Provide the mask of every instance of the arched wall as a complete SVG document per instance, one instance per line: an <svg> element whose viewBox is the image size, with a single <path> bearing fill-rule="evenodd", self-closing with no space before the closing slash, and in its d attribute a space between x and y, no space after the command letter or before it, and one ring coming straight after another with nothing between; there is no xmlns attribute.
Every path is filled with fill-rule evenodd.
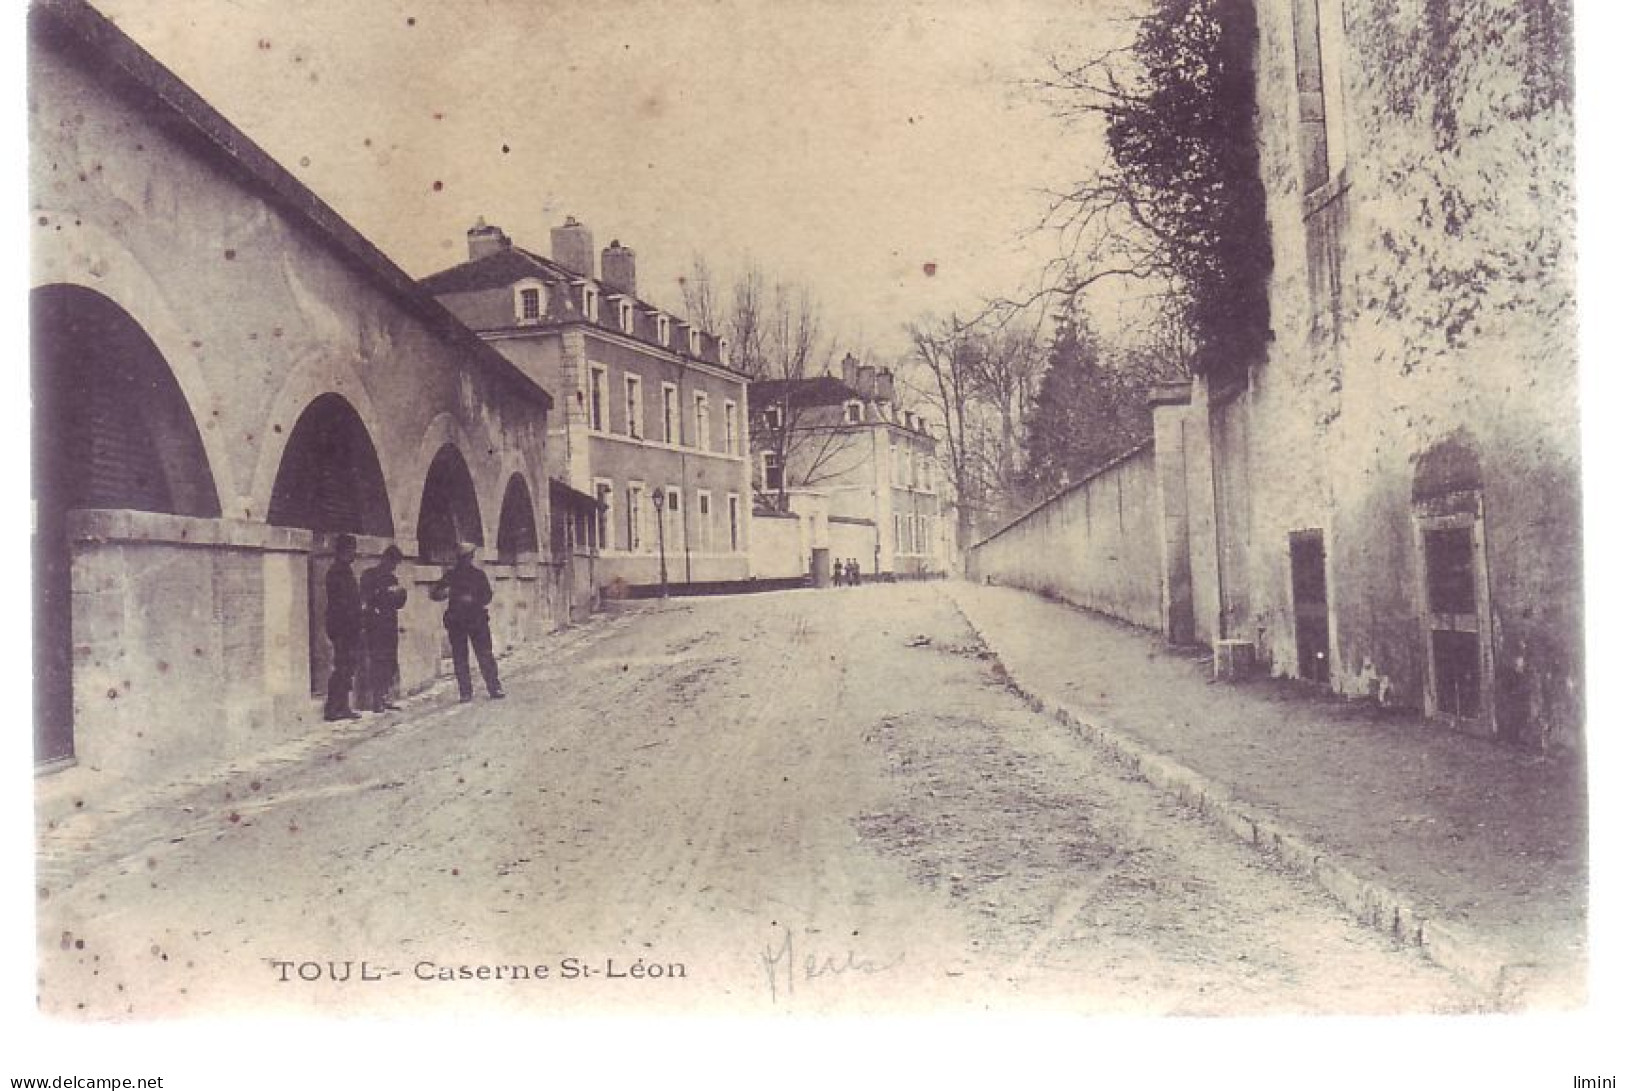
<svg viewBox="0 0 1625 1091"><path fill-rule="evenodd" d="M219 403L192 341L165 302L165 294L132 253L112 236L92 222L80 221L74 229L83 243L71 248L34 247L30 286L36 290L54 285L69 285L93 291L121 309L148 336L169 367L187 403L199 433L223 511L231 515L242 493L234 476L227 439L213 423Z"/></svg>

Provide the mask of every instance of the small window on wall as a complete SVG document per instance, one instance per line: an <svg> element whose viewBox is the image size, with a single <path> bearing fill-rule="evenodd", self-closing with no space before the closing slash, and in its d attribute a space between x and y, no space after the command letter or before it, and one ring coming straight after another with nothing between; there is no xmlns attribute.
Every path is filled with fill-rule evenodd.
<svg viewBox="0 0 1625 1091"><path fill-rule="evenodd" d="M645 489L642 484L629 484L627 488L626 535L626 547L629 552L641 552L644 547L644 525Z"/></svg>
<svg viewBox="0 0 1625 1091"><path fill-rule="evenodd" d="M628 374L624 377L625 385L625 408L627 424L627 436L636 439L642 439L644 434L643 421L643 405L641 389L641 378L634 374Z"/></svg>
<svg viewBox="0 0 1625 1091"><path fill-rule="evenodd" d="M610 482L601 480L595 483L595 494L599 504L597 519L599 548L606 551L614 548L613 535L613 509L614 489Z"/></svg>
<svg viewBox="0 0 1625 1091"><path fill-rule="evenodd" d="M680 425L676 385L669 383L662 383L663 442L672 445L677 445L681 442Z"/></svg>
<svg viewBox="0 0 1625 1091"><path fill-rule="evenodd" d="M853 400L845 403L845 419L846 423L851 424L861 423L863 419L863 407L860 401Z"/></svg>
<svg viewBox="0 0 1625 1091"><path fill-rule="evenodd" d="M634 333L635 311L633 304L623 300L619 305L619 327L623 332Z"/></svg>
<svg viewBox="0 0 1625 1091"><path fill-rule="evenodd" d="M694 393L695 431L695 445L701 450L710 450L711 438L709 396L704 392Z"/></svg>
<svg viewBox="0 0 1625 1091"><path fill-rule="evenodd" d="M770 492L779 492L783 486L783 470L776 452L766 450L762 455L763 476L765 489Z"/></svg>
<svg viewBox="0 0 1625 1091"><path fill-rule="evenodd" d="M591 430L602 432L608 429L608 376L607 369L601 365L592 365L590 369L588 411L588 425Z"/></svg>
<svg viewBox="0 0 1625 1091"><path fill-rule="evenodd" d="M528 321L538 320L541 316L540 290L536 288L525 288L520 291L521 305L521 319Z"/></svg>
<svg viewBox="0 0 1625 1091"><path fill-rule="evenodd" d="M725 452L730 455L735 455L739 453L738 446L737 405L732 401L724 401L724 434Z"/></svg>
<svg viewBox="0 0 1625 1091"><path fill-rule="evenodd" d="M688 331L688 350L690 354L696 357L700 355L701 341L700 331L691 327Z"/></svg>
<svg viewBox="0 0 1625 1091"><path fill-rule="evenodd" d="M599 305L599 292L589 284L583 288L583 309L586 318L591 321L598 321L600 312Z"/></svg>
<svg viewBox="0 0 1625 1091"><path fill-rule="evenodd" d="M701 490L696 493L696 536L698 551L702 553L710 553L713 548L713 540L712 523L713 519L711 494L707 491Z"/></svg>
<svg viewBox="0 0 1625 1091"><path fill-rule="evenodd" d="M763 410L763 422L768 429L777 430L783 427L783 413L781 407L773 406Z"/></svg>
<svg viewBox="0 0 1625 1091"><path fill-rule="evenodd" d="M739 495L729 494L727 498L729 526L729 546L730 552L739 552L741 545L741 508Z"/></svg>
<svg viewBox="0 0 1625 1091"><path fill-rule="evenodd" d="M661 314L657 316L657 339L662 346L670 346L670 319L667 315Z"/></svg>

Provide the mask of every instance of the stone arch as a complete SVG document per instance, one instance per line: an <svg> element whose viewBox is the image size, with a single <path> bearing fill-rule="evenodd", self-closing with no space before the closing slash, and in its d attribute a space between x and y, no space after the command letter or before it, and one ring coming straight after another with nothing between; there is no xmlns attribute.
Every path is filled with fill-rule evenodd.
<svg viewBox="0 0 1625 1091"><path fill-rule="evenodd" d="M454 560L457 545L464 542L483 547L485 540L477 492L465 458L456 445L447 442L438 449L426 475L417 518L418 555L423 561L446 562Z"/></svg>
<svg viewBox="0 0 1625 1091"><path fill-rule="evenodd" d="M482 449L462 426L455 413L443 411L434 416L418 441L413 463L401 477L401 481L426 482L435 460L447 445L453 446L466 457ZM482 468L477 457L469 469L482 510L489 510L498 498L490 474L477 474L476 470ZM400 518L402 527L416 527L420 517L420 508L423 498L421 489L414 489L411 496L404 497Z"/></svg>
<svg viewBox="0 0 1625 1091"><path fill-rule="evenodd" d="M74 247L39 246L33 255L31 286L34 290L76 287L106 299L126 313L156 347L196 420L207 423L217 403L190 335L166 304L163 293L143 264L117 239L91 222L79 222L74 227ZM238 493L227 443L217 428L203 427L199 434L223 509L229 512ZM72 214L53 210L47 214L59 221L76 219Z"/></svg>
<svg viewBox="0 0 1625 1091"><path fill-rule="evenodd" d="M1419 504L1444 500L1453 494L1468 493L1482 490L1483 484L1481 464L1475 447L1468 436L1458 432L1430 447L1417 461L1412 484L1412 502Z"/></svg>
<svg viewBox="0 0 1625 1091"><path fill-rule="evenodd" d="M386 483L371 435L353 405L338 393L324 393L312 401L289 432L267 508L267 522L279 525L303 527L314 531L343 532L389 537L394 529Z"/></svg>
<svg viewBox="0 0 1625 1091"><path fill-rule="evenodd" d="M261 431L263 440L255 466L249 494L242 498L241 510L232 512L248 518L263 517L269 522L278 522L269 516L276 488L300 417L324 395L334 395L346 403L357 418L376 455L376 445L371 437L385 437L381 418L366 389L353 370L344 361L314 354L303 359L287 375ZM393 536L392 526L384 535ZM392 501L389 510L396 511Z"/></svg>
<svg viewBox="0 0 1625 1091"><path fill-rule="evenodd" d="M508 479L501 505L497 536L497 549L499 562L507 564L516 563L520 557L528 554L533 555L539 552L539 536L535 509L530 488L523 474L515 472Z"/></svg>
<svg viewBox="0 0 1625 1091"><path fill-rule="evenodd" d="M99 292L72 283L36 287L31 296L32 405L35 590L34 614L35 740L37 761L64 759L73 754L72 601L72 552L67 533L70 510L123 509L218 519L221 509L215 475L192 409L164 354L126 309Z"/></svg>

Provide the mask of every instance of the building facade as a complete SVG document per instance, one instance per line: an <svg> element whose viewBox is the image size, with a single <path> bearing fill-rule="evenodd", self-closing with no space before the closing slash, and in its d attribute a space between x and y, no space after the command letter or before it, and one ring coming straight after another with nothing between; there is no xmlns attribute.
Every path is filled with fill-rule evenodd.
<svg viewBox="0 0 1625 1091"><path fill-rule="evenodd" d="M765 512L805 514L809 526L800 533L802 572L821 573L813 550L827 548L834 561L857 560L861 572L895 578L941 574L948 569L948 557L938 492L935 440L921 416L898 405L892 372L862 364L849 354L843 360L841 376L824 375L802 380L752 382L751 442L755 504ZM789 575L783 549L759 559L758 575Z"/></svg>
<svg viewBox="0 0 1625 1091"><path fill-rule="evenodd" d="M597 593L636 594L667 584L700 586L746 579L750 523L746 380L725 363L725 346L719 338L638 298L634 252L616 241L602 251L603 275L599 277L591 232L573 219L552 231L552 259L515 246L499 228L481 223L469 231L469 260L425 279L422 286L536 382L555 394L559 404L551 436L552 474L597 509L588 531L597 557L592 585Z"/></svg>
<svg viewBox="0 0 1625 1091"><path fill-rule="evenodd" d="M1245 647L1270 671L1423 712L1441 723L1535 749L1576 749L1582 744L1583 685L1580 457L1574 273L1572 100L1567 6L1545 0L1476 0L1396 6L1376 0L1258 0L1257 79L1259 156L1273 251L1269 296L1271 335L1264 360L1239 361L1233 378L1158 392L1154 446L1158 524L1144 547L1162 556L1162 625L1171 638ZM1018 551L998 542L976 552L981 574L1020 583L1035 549L1070 548L1053 537ZM1110 579L1098 566L1079 580Z"/></svg>
<svg viewBox="0 0 1625 1091"><path fill-rule="evenodd" d="M288 739L317 719L331 654L323 629L323 579L336 533L360 535L363 567L391 541L406 551L402 686L417 689L444 671L447 649L437 607L422 593L459 540L477 543L497 589L492 622L498 644L513 645L553 626L561 592L538 530L547 521L547 393L467 330L325 204L106 19L80 0L42 0L29 9L29 130L31 163L36 760L50 767L74 764L111 782L174 774Z"/></svg>

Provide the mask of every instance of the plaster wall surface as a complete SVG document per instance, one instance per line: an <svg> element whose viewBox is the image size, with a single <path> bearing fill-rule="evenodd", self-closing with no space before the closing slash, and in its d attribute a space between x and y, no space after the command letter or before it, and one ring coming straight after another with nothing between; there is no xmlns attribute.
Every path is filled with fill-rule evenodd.
<svg viewBox="0 0 1625 1091"><path fill-rule="evenodd" d="M1056 497L973 548L972 577L1027 589L1093 609L1147 628L1160 628L1162 613L1161 553L1157 546L1159 530L1155 453L1148 445Z"/></svg>
<svg viewBox="0 0 1625 1091"><path fill-rule="evenodd" d="M1576 746L1582 717L1581 577L1578 406L1573 270L1573 149L1566 6L1531 0L1473 0L1395 5L1369 0L1321 1L1322 20L1336 12L1340 109L1329 117L1347 147L1327 186L1305 192L1290 4L1276 0L1260 5L1260 138L1274 254L1270 312L1276 336L1264 366L1255 371L1247 408L1253 500L1249 612L1278 671L1294 672L1287 534L1309 527L1325 529L1335 689L1420 707L1424 688L1423 581L1412 493L1421 460L1447 443L1470 449L1478 459L1490 610L1496 734L1534 746Z"/></svg>

